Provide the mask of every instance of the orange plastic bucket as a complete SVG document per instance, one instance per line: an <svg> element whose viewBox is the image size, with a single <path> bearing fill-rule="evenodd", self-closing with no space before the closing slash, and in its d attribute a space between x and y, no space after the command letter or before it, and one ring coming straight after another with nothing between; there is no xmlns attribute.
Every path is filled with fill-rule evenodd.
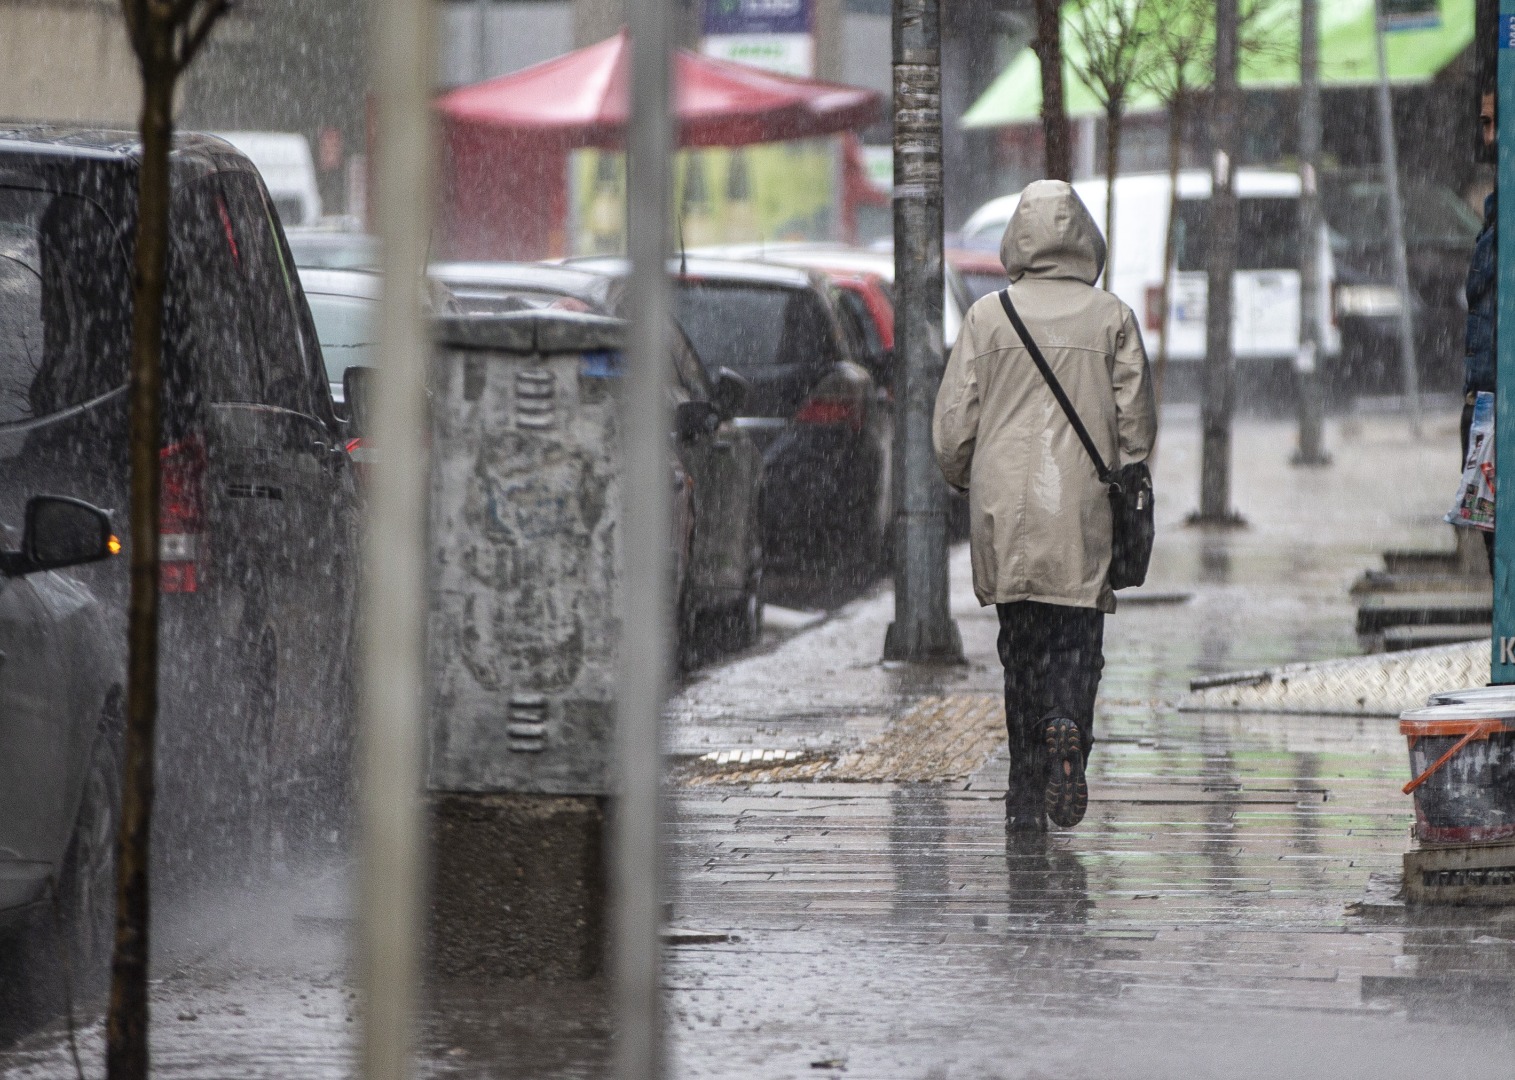
<svg viewBox="0 0 1515 1080"><path fill-rule="evenodd" d="M1414 710L1401 715L1400 732L1407 736L1412 780L1402 789L1415 797L1416 833L1421 841L1437 843L1481 842L1515 837L1515 708L1475 703L1457 703Z"/></svg>

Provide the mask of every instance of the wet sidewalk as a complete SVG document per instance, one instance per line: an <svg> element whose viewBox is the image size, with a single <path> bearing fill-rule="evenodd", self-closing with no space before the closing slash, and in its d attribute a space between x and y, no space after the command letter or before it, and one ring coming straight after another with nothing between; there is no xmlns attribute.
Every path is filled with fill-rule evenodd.
<svg viewBox="0 0 1515 1080"><path fill-rule="evenodd" d="M1159 544L1151 581L1109 620L1088 817L1081 827L1029 843L1008 842L1003 827L1004 756L994 613L973 604L965 550L953 555L954 601L970 663L958 668L915 669L878 662L893 600L886 589L852 604L821 625L702 675L673 700L672 926L666 969L674 1077L1063 1078L1510 1076L1515 1055L1515 912L1474 911L1410 915L1369 895L1375 875L1392 876L1410 839L1404 743L1393 720L1177 713L1171 705L1195 675L1355 653L1350 581L1386 547L1450 547L1440 516L1455 484L1455 414L1435 415L1417 442L1394 417L1332 422L1330 470L1290 470L1291 424L1256 420L1237 426L1235 492L1249 529L1208 534L1182 525L1197 496L1198 431L1194 415L1169 411L1157 466ZM341 921L312 914L333 901L318 890L269 918L311 941L263 960L235 942L202 949L159 984L157 1045L162 1076L342 1076L350 1068L352 1023ZM600 985L435 986L423 1033L427 1075L452 1077L604 1076L610 1030ZM0 1059L0 1077L72 1075L56 1029Z"/></svg>
<svg viewBox="0 0 1515 1080"><path fill-rule="evenodd" d="M770 655L734 664L680 697L675 748L686 756L675 833L678 924L740 939L674 949L670 969L680 1075L932 1077L1319 1076L1510 1075L1515 995L1515 918L1488 911L1407 917L1363 899L1373 878L1396 875L1411 821L1404 743L1393 720L1180 714L1170 706L1194 675L1356 652L1348 584L1384 547L1451 546L1443 511L1456 432L1448 415L1415 443L1398 420L1373 417L1336 430L1330 471L1291 471L1289 425L1255 422L1237 431L1237 504L1251 528L1213 534L1182 527L1195 493L1197 428L1170 416L1157 468L1161 536L1152 579L1109 621L1087 821L1042 842L1008 842L1003 829L1003 745L971 762L998 703L994 611L973 606L964 551L953 560L955 610L971 662L965 669L920 672L876 663L893 598L885 593ZM915 783L888 781L871 768L881 756Z"/></svg>

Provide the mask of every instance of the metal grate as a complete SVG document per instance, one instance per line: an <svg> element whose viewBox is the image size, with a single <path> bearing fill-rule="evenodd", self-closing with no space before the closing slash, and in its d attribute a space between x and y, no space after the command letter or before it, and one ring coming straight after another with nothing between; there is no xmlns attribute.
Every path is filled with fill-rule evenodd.
<svg viewBox="0 0 1515 1080"><path fill-rule="evenodd" d="M552 370L540 369L521 369L515 373L515 407L517 427L535 430L547 429L553 427L555 410L555 378Z"/></svg>
<svg viewBox="0 0 1515 1080"><path fill-rule="evenodd" d="M1449 645L1321 662L1294 664L1192 681L1191 692L1177 704L1180 711L1219 711L1394 716L1425 704L1431 693L1487 684L1490 673L1490 644L1482 640Z"/></svg>

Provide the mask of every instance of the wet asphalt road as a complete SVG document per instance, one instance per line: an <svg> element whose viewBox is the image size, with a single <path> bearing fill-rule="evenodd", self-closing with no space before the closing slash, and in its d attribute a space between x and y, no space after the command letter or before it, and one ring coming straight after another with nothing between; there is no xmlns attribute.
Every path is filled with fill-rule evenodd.
<svg viewBox="0 0 1515 1080"><path fill-rule="evenodd" d="M1451 496L1455 414L1445 414L1417 444L1391 419L1332 424L1333 469L1315 474L1288 470L1289 425L1254 421L1238 430L1236 492L1248 531L1208 535L1180 527L1195 490L1197 431L1191 419L1170 415L1158 462L1160 544L1151 584L1110 621L1087 821L1031 844L1007 842L1001 822L1005 761L984 730L998 684L993 615L972 603L964 551L953 557L956 612L971 662L963 668L911 670L876 661L893 603L887 591L855 601L822 625L695 676L671 703L673 925L689 933L667 948L667 1000L674 1076L1002 1078L1510 1076L1515 1053L1515 913L1475 911L1414 916L1362 902L1373 875L1392 875L1408 842L1405 745L1392 720L1179 714L1170 705L1193 675L1356 651L1347 584L1386 547L1450 546L1437 518ZM345 949L344 871L206 899L174 929L157 967L155 1051L160 1075L188 1077L348 1076L351 1067L352 1001ZM466 1077L604 1076L610 1028L600 983L433 986L421 1038L426 1075ZM4 1078L72 1076L63 1035L54 1024L0 1056ZM98 1027L83 1035L84 1060L98 1062ZM913 782L879 778L880 764Z"/></svg>

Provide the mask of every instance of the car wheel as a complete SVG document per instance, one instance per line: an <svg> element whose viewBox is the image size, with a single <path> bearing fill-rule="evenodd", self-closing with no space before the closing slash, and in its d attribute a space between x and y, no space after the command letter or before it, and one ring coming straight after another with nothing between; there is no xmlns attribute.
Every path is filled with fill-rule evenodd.
<svg viewBox="0 0 1515 1080"><path fill-rule="evenodd" d="M890 544L889 499L881 472L876 472L869 488L869 498L860 506L855 519L857 523L851 553L853 569L865 584L877 572L888 565Z"/></svg>
<svg viewBox="0 0 1515 1080"><path fill-rule="evenodd" d="M764 611L763 582L766 554L764 539L764 498L760 486L753 501L752 517L749 527L751 539L746 586L741 599L734 609L735 644L738 649L748 648L757 644L761 638Z"/></svg>
<svg viewBox="0 0 1515 1080"><path fill-rule="evenodd" d="M742 601L733 610L734 644L737 649L751 648L761 640L764 605L761 586L761 571L759 571L744 593Z"/></svg>
<svg viewBox="0 0 1515 1080"><path fill-rule="evenodd" d="M288 814L293 808L287 805L276 810L272 796L282 763L275 744L278 729L279 697L279 640L273 626L264 624L257 632L245 661L245 715L236 756L241 775L233 783L241 789L226 809L238 812L240 819L231 823L234 840L233 859L241 858L246 868L255 874L261 872L275 855L275 813Z"/></svg>
<svg viewBox="0 0 1515 1080"><path fill-rule="evenodd" d="M116 879L116 847L120 816L124 730L119 707L108 707L100 725L85 778L78 814L59 880L57 893L59 925L72 974L71 984L76 994L90 993L104 986L113 944Z"/></svg>

